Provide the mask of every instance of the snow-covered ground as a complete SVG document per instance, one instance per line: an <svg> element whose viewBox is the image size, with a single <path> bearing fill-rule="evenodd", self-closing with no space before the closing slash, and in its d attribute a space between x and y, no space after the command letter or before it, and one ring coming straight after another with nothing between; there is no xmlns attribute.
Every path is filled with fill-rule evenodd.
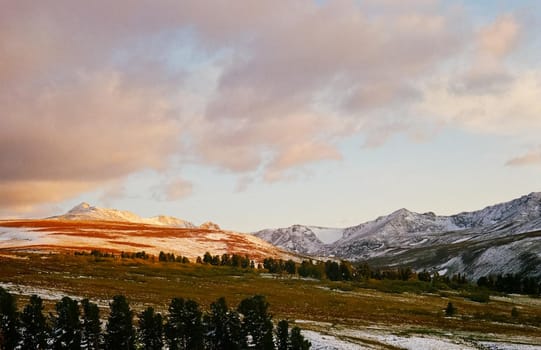
<svg viewBox="0 0 541 350"><path fill-rule="evenodd" d="M87 250L94 249L119 251L144 251L149 254L158 255L160 251L168 252L194 259L208 252L214 255L233 254L248 255L257 262L266 257L271 257L287 259L298 259L295 255L288 253L253 235L213 229L187 228L168 228L161 226L150 226L135 224L124 224L101 222L92 222L64 221L60 223L54 220L46 220L26 221L20 221L0 222L0 250L38 251L79 250Z"/></svg>
<svg viewBox="0 0 541 350"><path fill-rule="evenodd" d="M411 350L473 350L477 349L490 350L541 350L541 345L536 345L533 339L523 339L519 342L513 343L508 340L495 339L494 341L480 340L474 340L476 336L461 337L450 333L446 334L414 334L408 335L392 329L372 327L358 328L345 328L340 326L305 320L297 320L296 322L303 329L302 333L312 344L312 350L353 350L376 349L386 349L393 348ZM484 334L478 337L483 338Z"/></svg>

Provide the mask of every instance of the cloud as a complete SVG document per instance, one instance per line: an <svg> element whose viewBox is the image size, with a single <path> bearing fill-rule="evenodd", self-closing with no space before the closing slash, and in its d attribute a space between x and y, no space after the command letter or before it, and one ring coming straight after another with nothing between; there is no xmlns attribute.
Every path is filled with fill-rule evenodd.
<svg viewBox="0 0 541 350"><path fill-rule="evenodd" d="M166 185L165 196L166 200L172 201L181 199L188 196L192 194L193 190L193 185L192 183L182 179L177 179L177 180L170 182Z"/></svg>
<svg viewBox="0 0 541 350"><path fill-rule="evenodd" d="M164 201L176 201L184 198L190 196L193 192L193 184L189 181L182 179L176 179L167 181L155 186L151 189L154 193L153 194L153 198L157 200Z"/></svg>
<svg viewBox="0 0 541 350"><path fill-rule="evenodd" d="M224 68L198 127L207 124L195 143L194 152L199 152L205 161L235 172L250 172L263 168L264 179L272 181L281 177L280 173L313 162L341 158L336 144L342 137L361 132L372 134L375 130L388 130L390 125L407 124L407 115L382 116L382 112L394 108L398 109L422 98L414 81L433 70L462 48L462 29L454 13L441 13L439 5L433 2L412 3L410 7L403 7L396 1L381 5L361 4L351 1L337 1L317 5L312 2L300 2L291 7L277 7L270 9L261 23L249 28L250 36L240 41L237 53Z"/></svg>
<svg viewBox="0 0 541 350"><path fill-rule="evenodd" d="M455 94L447 88L453 82L453 77L441 78L442 80L426 86L424 93L425 99L416 106L419 114L440 122L474 132L514 136L520 136L527 140L536 140L541 129L541 102L537 96L541 96L541 72L533 70L527 70L522 72L517 72L515 77L506 89L504 97L500 92L480 95L476 94Z"/></svg>
<svg viewBox="0 0 541 350"><path fill-rule="evenodd" d="M452 123L468 129L529 130L539 127L539 71L516 71L503 63L517 47L522 28L517 18L505 14L477 32L472 30L471 19L460 7L433 0L401 1L299 1L278 7L274 1L216 1L211 4L200 1L165 1L121 0L111 3L100 0L82 3L65 0L46 2L0 0L0 82L0 106L0 190L0 210L27 209L42 202L57 201L125 179L128 175L150 169L166 173L173 159L214 167L253 181L276 181L317 162L341 159L340 141L353 135L376 147L397 132L416 136L433 124ZM189 182L164 183L159 192L172 201L192 192ZM464 59L466 69L459 69L459 81L452 77Z"/></svg>
<svg viewBox="0 0 541 350"><path fill-rule="evenodd" d="M538 150L533 150L521 156L516 157L511 159L506 162L506 165L511 166L518 166L537 165L541 165L541 149L536 149Z"/></svg>
<svg viewBox="0 0 541 350"><path fill-rule="evenodd" d="M93 183L70 181L11 181L7 182L3 181L0 184L0 198L2 198L2 206L13 213L26 213L34 210L36 204L47 203L53 203L61 201L67 197L75 195L79 193L87 191L97 185Z"/></svg>
<svg viewBox="0 0 541 350"><path fill-rule="evenodd" d="M506 59L513 51L517 46L518 40L521 34L521 26L515 17L510 14L506 14L498 17L492 22L479 29L476 34L476 40L474 49L468 58L469 66L452 80L449 87L450 92L462 95L500 95L506 92L510 87L515 78L506 64Z"/></svg>
<svg viewBox="0 0 541 350"><path fill-rule="evenodd" d="M489 25L481 29L478 36L479 51L483 54L492 55L496 57L500 57L510 53L515 46L520 33L520 26L516 19L511 14L502 15Z"/></svg>

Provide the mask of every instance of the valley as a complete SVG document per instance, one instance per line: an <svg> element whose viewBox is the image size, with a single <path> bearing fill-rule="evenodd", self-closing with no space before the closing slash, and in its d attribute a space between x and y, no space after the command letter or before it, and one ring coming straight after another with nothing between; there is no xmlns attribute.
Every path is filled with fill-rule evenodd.
<svg viewBox="0 0 541 350"><path fill-rule="evenodd" d="M166 315L168 302L175 296L194 300L204 307L223 296L232 306L244 299L260 293L268 299L275 322L283 318L300 327L315 349L541 349L541 303L538 280L541 275L541 194L532 194L474 212L441 217L431 213L419 214L403 209L370 222L344 229L297 225L286 228L261 230L254 235L224 230L211 221L198 226L185 220L171 217L142 218L125 210L97 208L83 202L65 214L43 219L0 220L0 286L16 296L19 309L35 294L45 300L45 312L53 311L55 303L65 295L79 301L85 297L97 304L105 316L114 295L125 295L137 313L149 306ZM507 294L497 284L490 287L475 285L478 278L509 274L536 281L530 288L534 296ZM342 235L333 243L323 243L318 235ZM330 274L333 263L338 270L351 265L351 271L340 272L337 279ZM307 263L312 272L301 273L302 262ZM446 310L451 303L457 312L449 314ZM233 256L246 262L230 263ZM294 267L292 272L286 269L285 261ZM269 261L277 264L278 268L270 268ZM400 270L410 271L402 278Z"/></svg>
<svg viewBox="0 0 541 350"><path fill-rule="evenodd" d="M153 306L157 311L166 312L168 302L174 297L192 298L201 305L208 305L220 297L225 297L232 306L244 298L257 294L264 294L269 301L274 319L287 319L297 324L315 344L314 349L417 349L420 343L426 349L435 344L447 344L445 348L478 349L488 343L496 344L490 349L533 349L541 344L539 333L541 318L541 300L525 296L493 294L487 303L474 302L464 296L464 291L450 289L425 291L417 287L418 281L380 281L374 280L363 282L317 280L269 273L257 270L199 264L166 263L155 260L108 258L59 254L4 253L0 258L0 286L17 295L20 307L28 300L29 294L38 294L45 300L46 310L51 310L60 296L70 296L77 299L88 298L99 305L104 312L113 296L119 294L126 295L132 306L138 312L148 306ZM451 317L446 316L444 310L449 301L454 304L458 312ZM519 309L519 317L511 317L513 307Z"/></svg>

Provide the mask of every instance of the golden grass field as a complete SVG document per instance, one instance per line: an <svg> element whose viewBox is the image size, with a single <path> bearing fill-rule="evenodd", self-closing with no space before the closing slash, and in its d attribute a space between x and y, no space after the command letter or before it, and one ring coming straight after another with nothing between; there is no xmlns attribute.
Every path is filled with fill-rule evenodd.
<svg viewBox="0 0 541 350"><path fill-rule="evenodd" d="M488 303L480 303L469 300L461 291L448 290L425 292L418 289L419 281L392 281L336 282L299 279L295 277L275 276L255 270L196 264L165 263L149 260L110 258L98 258L91 256L76 256L69 254L4 254L0 256L0 283L18 286L21 294L29 294L34 289L44 294L55 293L65 295L90 298L101 305L105 314L108 301L116 294L125 294L136 311L150 305L165 313L169 302L174 296L195 299L204 308L223 295L231 306L235 306L241 299L256 294L266 295L275 319L303 320L315 321L314 325L307 324L302 327L317 328L317 324L322 322L331 326L361 329L374 327L404 334L442 334L450 332L461 337L511 339L541 344L541 299L520 296L492 296ZM445 317L443 310L450 300L459 311L454 317ZM519 310L519 317L511 318L511 311L514 306ZM26 301L28 296L21 295L18 300L21 308ZM55 300L46 300L47 308L52 310ZM400 294L399 290L410 290Z"/></svg>

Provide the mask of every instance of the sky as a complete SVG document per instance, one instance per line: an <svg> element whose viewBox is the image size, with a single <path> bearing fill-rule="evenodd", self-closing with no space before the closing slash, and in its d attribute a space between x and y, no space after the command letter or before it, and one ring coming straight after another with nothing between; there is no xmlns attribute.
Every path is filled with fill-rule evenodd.
<svg viewBox="0 0 541 350"><path fill-rule="evenodd" d="M0 218L44 217L65 212L84 200L94 205L133 211L141 216L172 215L198 224L211 220L225 228L246 232L295 224L343 227L359 224L404 207L417 212L432 211L444 215L473 210L541 190L541 3L534 1L341 0L337 1L150 1L146 0L90 1L0 1Z"/></svg>

